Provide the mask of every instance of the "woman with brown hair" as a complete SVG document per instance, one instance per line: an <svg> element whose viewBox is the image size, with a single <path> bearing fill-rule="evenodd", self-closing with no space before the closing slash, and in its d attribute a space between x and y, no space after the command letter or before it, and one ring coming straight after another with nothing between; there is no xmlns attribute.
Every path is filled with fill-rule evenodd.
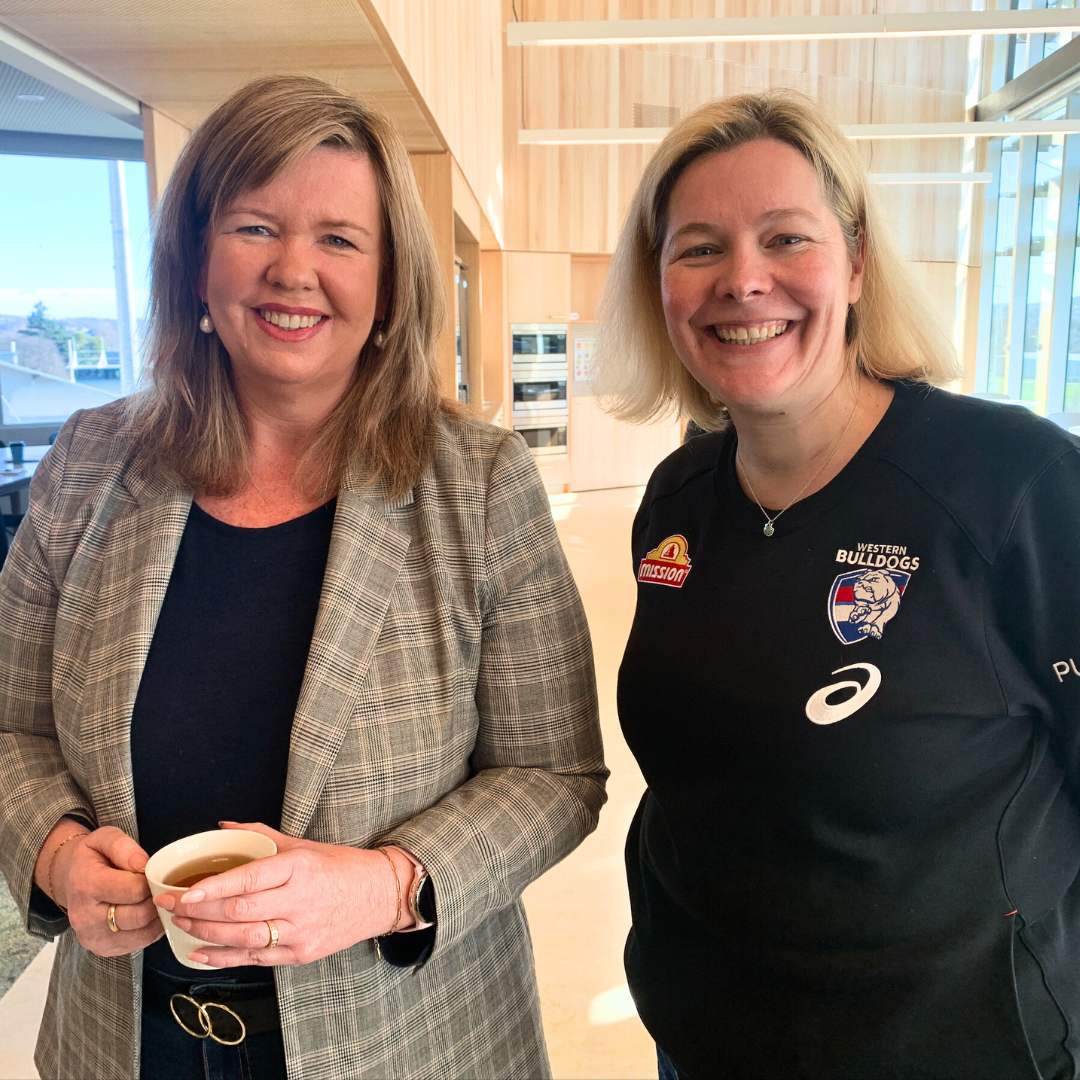
<svg viewBox="0 0 1080 1080"><path fill-rule="evenodd" d="M609 391L622 415L641 420L673 405L705 429L656 467L632 529L638 603L619 678L619 720L648 784L628 837L626 856L633 922L625 953L630 989L659 1050L661 1077L835 1080L1007 1080L1074 1077L1080 1054L1080 812L1077 808L1080 682L1063 658L1076 655L1080 549L1080 442L1028 412L958 396L935 387L958 374L949 344L887 243L858 153L811 101L790 91L735 96L705 105L671 130L644 172L609 277L603 358Z"/></svg>
<svg viewBox="0 0 1080 1080"><path fill-rule="evenodd" d="M542 1076L548 1071L520 892L594 828L605 785L587 628L530 455L518 436L471 421L440 399L433 357L443 311L433 248L404 148L383 118L316 79L279 76L250 84L216 109L185 147L162 204L154 247L149 388L130 400L72 416L35 477L30 509L0 580L0 863L32 933L61 937L36 1057L43 1076L153 1077ZM159 898L181 927L211 944L188 957L210 969L197 974L171 957L142 873L149 852L179 837L243 820L276 840L279 854L200 882L179 901ZM239 1044L179 1026L177 998L226 1007L246 1025Z"/></svg>

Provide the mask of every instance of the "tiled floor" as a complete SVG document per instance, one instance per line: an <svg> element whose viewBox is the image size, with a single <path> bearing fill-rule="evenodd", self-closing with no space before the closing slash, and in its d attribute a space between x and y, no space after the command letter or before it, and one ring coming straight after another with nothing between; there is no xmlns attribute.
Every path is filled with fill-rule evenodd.
<svg viewBox="0 0 1080 1080"><path fill-rule="evenodd" d="M620 956L629 920L622 865L622 842L644 784L619 732L615 708L615 677L633 610L634 587L629 558L629 527L641 492L636 488L552 496L553 510L562 541L583 597L593 635L607 760L612 772L608 802L597 830L577 851L528 890L525 898L532 930L547 1035L554 1076L560 1080L615 1080L656 1077L653 1046L635 1015L624 981ZM22 1080L35 1075L30 1055L44 997L52 949L40 954L0 1003L0 1080Z"/></svg>

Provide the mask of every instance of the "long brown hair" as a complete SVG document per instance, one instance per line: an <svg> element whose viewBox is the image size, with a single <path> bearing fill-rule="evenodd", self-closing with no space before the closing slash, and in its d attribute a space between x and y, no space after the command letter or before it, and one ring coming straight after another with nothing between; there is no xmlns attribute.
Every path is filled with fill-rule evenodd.
<svg viewBox="0 0 1080 1080"><path fill-rule="evenodd" d="M668 133L647 165L627 215L607 280L601 313L602 328L597 361L599 390L616 416L645 422L674 408L708 430L725 426L726 410L685 370L668 337L660 293L660 252L666 236L668 205L673 188L685 169L698 158L763 138L779 139L801 153L815 170L826 201L837 218L851 258L863 257L862 295L850 309L845 332L849 365L874 378L946 382L960 373L945 333L933 325L930 306L893 249L872 199L865 170L851 143L810 99L792 90L774 90L763 93L738 95L710 102L685 118Z"/></svg>
<svg viewBox="0 0 1080 1080"><path fill-rule="evenodd" d="M337 491L349 460L358 455L366 474L397 496L415 484L430 455L432 429L442 408L454 408L441 402L434 347L444 321L445 304L433 242L405 148L386 117L315 77L273 76L250 82L217 108L194 133L177 162L158 212L153 248L148 364L151 385L130 400L130 416L141 448L160 472L195 490L227 495L242 486L248 475L248 434L233 386L230 359L216 334L202 334L197 327L202 310L198 286L209 231L222 211L241 194L263 185L317 147L330 146L366 156L377 179L383 219L383 285L387 298L381 348L370 337L359 353L355 379L303 455L297 474L306 490L327 495Z"/></svg>

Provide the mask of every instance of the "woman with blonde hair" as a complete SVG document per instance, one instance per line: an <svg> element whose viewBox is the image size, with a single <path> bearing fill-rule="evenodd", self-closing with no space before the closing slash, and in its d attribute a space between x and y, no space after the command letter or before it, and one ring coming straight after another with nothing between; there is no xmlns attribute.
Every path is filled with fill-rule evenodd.
<svg viewBox="0 0 1080 1080"><path fill-rule="evenodd" d="M530 454L518 436L470 420L440 398L433 349L444 317L435 254L403 145L383 117L316 79L288 76L255 81L216 109L184 148L160 210L153 257L150 386L130 400L73 415L35 476L29 512L0 578L0 863L32 934L61 937L36 1056L42 1076L173 1078L537 1076L548 1072L521 890L594 828L605 786L588 631ZM157 897L182 929L209 943L178 963L166 946L143 871L149 853L178 837L240 822L275 839L278 854L195 883L182 897Z"/></svg>
<svg viewBox="0 0 1080 1080"><path fill-rule="evenodd" d="M1064 657L1076 655L1080 558L1080 442L1024 410L959 397L934 386L957 375L946 339L886 242L855 150L806 97L781 91L727 98L705 106L673 128L645 170L618 246L607 288L601 376L617 413L641 421L673 407L710 432L691 439L654 471L633 527L632 549L639 599L618 682L621 725L648 782L626 848L633 923L625 953L629 983L644 1022L657 1041L661 1077L947 1080L1076 1076L1080 1011L1080 809L1076 806L1080 680Z"/></svg>

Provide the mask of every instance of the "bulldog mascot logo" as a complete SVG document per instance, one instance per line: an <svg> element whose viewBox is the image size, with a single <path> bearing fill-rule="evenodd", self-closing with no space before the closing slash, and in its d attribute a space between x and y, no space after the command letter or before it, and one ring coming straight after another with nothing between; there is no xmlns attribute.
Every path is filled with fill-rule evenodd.
<svg viewBox="0 0 1080 1080"><path fill-rule="evenodd" d="M865 569L843 573L837 576L830 591L828 608L830 625L842 644L851 644L870 638L880 641L888 623L894 618L899 610L904 593L911 578L911 573L896 570Z"/></svg>

